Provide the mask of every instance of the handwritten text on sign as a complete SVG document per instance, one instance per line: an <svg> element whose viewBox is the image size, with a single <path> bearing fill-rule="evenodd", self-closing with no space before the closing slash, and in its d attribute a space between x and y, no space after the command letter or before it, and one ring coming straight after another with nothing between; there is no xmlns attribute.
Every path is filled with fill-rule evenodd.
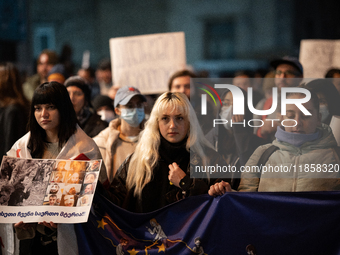
<svg viewBox="0 0 340 255"><path fill-rule="evenodd" d="M185 40L183 31L176 33L169 33L137 36L116 38L110 39L110 46L112 66L114 84L121 86L126 86L126 85L138 87L142 93L148 94L161 93L167 90L167 82L169 78L174 72L185 68L186 64L185 49Z"/></svg>

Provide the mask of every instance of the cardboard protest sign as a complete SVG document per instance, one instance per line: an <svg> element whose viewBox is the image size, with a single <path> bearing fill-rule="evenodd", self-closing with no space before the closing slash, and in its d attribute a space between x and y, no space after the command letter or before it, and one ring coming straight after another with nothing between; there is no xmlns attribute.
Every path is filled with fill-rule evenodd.
<svg viewBox="0 0 340 255"><path fill-rule="evenodd" d="M153 94L162 93L168 90L167 85L168 79L173 73L186 67L185 42L184 32L177 32L175 33L166 33L146 35L126 37L114 38L110 39L110 51L112 67L113 79L114 84L120 86L135 86L144 94Z"/></svg>
<svg viewBox="0 0 340 255"><path fill-rule="evenodd" d="M340 68L340 40L302 40L300 46L300 61L304 69L304 77L309 78L324 78L327 71L331 68Z"/></svg>
<svg viewBox="0 0 340 255"><path fill-rule="evenodd" d="M49 159L24 159L4 156L1 166L0 177L0 223L16 223L20 221L31 222L52 221L56 223L73 223L86 222L99 176L99 172L102 160L80 161L71 160Z"/></svg>

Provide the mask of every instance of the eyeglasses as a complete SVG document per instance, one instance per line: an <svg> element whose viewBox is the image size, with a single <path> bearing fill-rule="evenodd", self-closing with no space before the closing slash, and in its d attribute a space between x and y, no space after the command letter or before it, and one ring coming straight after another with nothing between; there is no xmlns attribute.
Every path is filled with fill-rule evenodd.
<svg viewBox="0 0 340 255"><path fill-rule="evenodd" d="M275 75L280 76L283 74L285 75L283 76L290 77L296 77L300 75L298 72L296 72L288 70L283 72L284 71L278 70L276 72L275 70Z"/></svg>

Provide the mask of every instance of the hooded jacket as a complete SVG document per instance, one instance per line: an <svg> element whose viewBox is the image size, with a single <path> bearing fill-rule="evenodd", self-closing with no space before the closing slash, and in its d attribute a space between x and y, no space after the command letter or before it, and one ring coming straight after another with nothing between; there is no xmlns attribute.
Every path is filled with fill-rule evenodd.
<svg viewBox="0 0 340 255"><path fill-rule="evenodd" d="M111 121L108 127L101 132L95 137L92 139L95 141L99 148L103 158L103 161L106 167L108 179L110 184L117 170L127 157L133 153L136 147L138 139L131 141L126 137L122 136L120 130L121 120L119 118Z"/></svg>

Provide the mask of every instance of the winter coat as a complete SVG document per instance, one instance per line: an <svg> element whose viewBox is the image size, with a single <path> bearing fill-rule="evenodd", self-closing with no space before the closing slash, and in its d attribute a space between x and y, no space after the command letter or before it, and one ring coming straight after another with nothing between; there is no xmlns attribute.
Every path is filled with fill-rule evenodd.
<svg viewBox="0 0 340 255"><path fill-rule="evenodd" d="M131 141L127 138L120 136L120 129L121 121L119 118L110 122L109 127L108 127L102 131L96 136L93 139L96 143L99 148L103 158L103 161L105 165L109 182L111 182L117 170L127 157L131 155L134 151L137 143L137 141ZM117 155L117 150L120 150L118 154ZM115 162L115 160L119 162Z"/></svg>
<svg viewBox="0 0 340 255"><path fill-rule="evenodd" d="M317 128L321 133L318 139L313 141L304 143L301 147L294 146L286 142L282 142L275 140L270 144L263 145L257 148L246 164L245 170L249 170L253 165L253 169L258 168L257 164L264 151L272 145L278 146L279 150L275 151L268 159L262 172L243 172L241 176L241 182L239 187L239 191L262 191L266 192L271 191L276 192L280 191L291 192L316 191L325 191L340 190L340 173L339 168L340 160L334 148L338 145L329 126L323 124L322 128Z"/></svg>
<svg viewBox="0 0 340 255"><path fill-rule="evenodd" d="M86 122L80 125L82 129L89 137L93 137L100 133L103 130L108 126L107 123L108 122L103 121L99 115L95 113L92 113L88 119L87 118Z"/></svg>

